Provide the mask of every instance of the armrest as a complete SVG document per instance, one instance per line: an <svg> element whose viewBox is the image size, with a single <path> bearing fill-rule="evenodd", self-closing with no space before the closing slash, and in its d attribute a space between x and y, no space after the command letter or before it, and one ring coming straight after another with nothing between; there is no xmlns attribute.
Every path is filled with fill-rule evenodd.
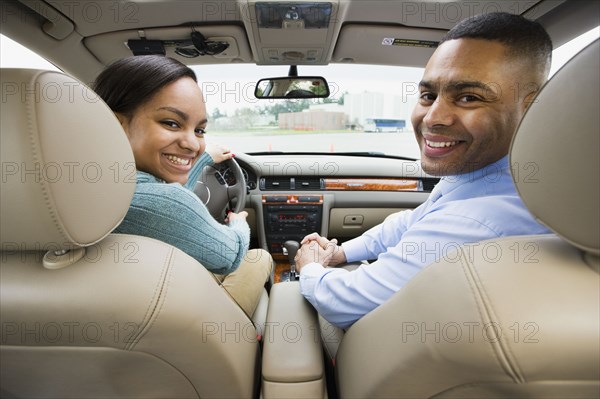
<svg viewBox="0 0 600 399"><path fill-rule="evenodd" d="M326 396L324 362L317 314L313 307L302 296L298 282L286 282L275 284L271 289L263 342L262 373L262 395L263 399L276 398L322 398Z"/></svg>

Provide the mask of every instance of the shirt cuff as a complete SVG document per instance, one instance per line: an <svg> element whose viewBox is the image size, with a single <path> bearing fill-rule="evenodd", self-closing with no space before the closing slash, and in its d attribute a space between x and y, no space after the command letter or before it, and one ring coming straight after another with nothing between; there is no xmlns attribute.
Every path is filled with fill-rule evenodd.
<svg viewBox="0 0 600 399"><path fill-rule="evenodd" d="M216 163L212 157L209 153L205 151L201 156L201 158L204 157L206 157L206 165L213 165Z"/></svg>
<svg viewBox="0 0 600 399"><path fill-rule="evenodd" d="M318 263L312 262L302 267L299 280L301 292L304 297L314 306L316 307L316 304L314 294L316 284L320 279L322 275L327 274L325 267Z"/></svg>
<svg viewBox="0 0 600 399"><path fill-rule="evenodd" d="M366 260L368 257L368 253L364 242L360 236L354 239L341 244L345 254L347 262L353 262L362 260Z"/></svg>
<svg viewBox="0 0 600 399"><path fill-rule="evenodd" d="M312 277L315 277L321 275L322 273L323 275L326 270L324 266L316 262L312 262L302 267L301 272L301 276L304 275Z"/></svg>
<svg viewBox="0 0 600 399"><path fill-rule="evenodd" d="M249 225L246 219L243 218L239 218L228 222L229 227L232 227L240 225Z"/></svg>

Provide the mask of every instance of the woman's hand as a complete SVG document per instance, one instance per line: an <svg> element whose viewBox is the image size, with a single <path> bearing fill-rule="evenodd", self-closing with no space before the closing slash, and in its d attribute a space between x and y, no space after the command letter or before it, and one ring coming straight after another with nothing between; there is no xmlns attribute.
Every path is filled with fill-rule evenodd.
<svg viewBox="0 0 600 399"><path fill-rule="evenodd" d="M225 220L228 223L230 223L235 220L246 220L248 214L246 211L242 211L238 213L230 212Z"/></svg>
<svg viewBox="0 0 600 399"><path fill-rule="evenodd" d="M326 237L322 237L317 233L311 233L303 238L301 242L301 247L296 256L296 260L297 272L307 263L316 262L321 264L326 267L329 266L335 266L341 264L346 263L346 257L343 248L338 244L337 239L328 240Z"/></svg>
<svg viewBox="0 0 600 399"><path fill-rule="evenodd" d="M220 163L227 160L232 159L235 155L231 153L230 149L215 143L207 144L205 151L211 156L215 163Z"/></svg>

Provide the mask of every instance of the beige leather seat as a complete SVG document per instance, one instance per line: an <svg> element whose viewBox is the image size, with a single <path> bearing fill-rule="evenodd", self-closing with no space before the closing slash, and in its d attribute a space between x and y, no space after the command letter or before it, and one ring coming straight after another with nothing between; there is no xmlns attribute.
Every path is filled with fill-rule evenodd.
<svg viewBox="0 0 600 399"><path fill-rule="evenodd" d="M599 45L597 41L580 53L557 73L544 88L526 115L513 142L510 158L518 191L533 215L554 231L557 235L512 237L481 243L449 255L440 263L429 266L386 303L353 325L343 337L337 356L339 393L342 398L472 398L491 397L600 398L600 290L599 267L600 241L599 72Z"/></svg>
<svg viewBox="0 0 600 399"><path fill-rule="evenodd" d="M108 107L78 81L59 73L30 70L3 69L1 75L3 94L1 109L1 154L2 158L0 300L1 345L0 350L0 397L107 398L236 398L256 396L258 388L259 347L255 326L216 283L212 275L196 261L172 246L144 237L110 234L123 218L128 208L135 187L135 166L128 142L119 124Z"/></svg>

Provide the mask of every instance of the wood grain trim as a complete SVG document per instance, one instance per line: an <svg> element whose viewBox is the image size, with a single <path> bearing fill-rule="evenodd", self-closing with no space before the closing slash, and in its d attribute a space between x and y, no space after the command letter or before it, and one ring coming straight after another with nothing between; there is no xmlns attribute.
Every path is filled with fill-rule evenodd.
<svg viewBox="0 0 600 399"><path fill-rule="evenodd" d="M328 190L351 191L418 191L418 179L401 179L379 178L351 178L333 179L329 178L325 180L325 189Z"/></svg>
<svg viewBox="0 0 600 399"><path fill-rule="evenodd" d="M283 272L291 270L290 269L290 265L286 260L285 262L277 261L276 263L274 277L274 283L279 283L281 280L281 276Z"/></svg>

